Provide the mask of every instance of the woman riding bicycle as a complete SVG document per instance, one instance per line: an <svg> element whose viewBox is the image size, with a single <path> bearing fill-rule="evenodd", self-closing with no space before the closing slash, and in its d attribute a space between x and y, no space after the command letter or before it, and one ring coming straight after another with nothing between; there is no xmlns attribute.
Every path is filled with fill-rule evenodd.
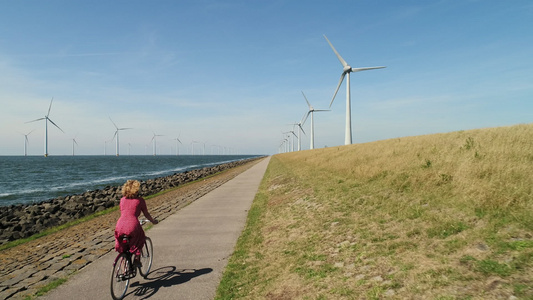
<svg viewBox="0 0 533 300"><path fill-rule="evenodd" d="M135 255L135 264L139 264L139 260L140 252L145 242L145 233L138 219L142 210L145 217L154 224L158 224L158 221L152 218L148 211L145 200L139 196L140 182L136 180L129 180L122 186L122 194L123 196L120 201L120 209L121 215L117 222L114 235L115 237L115 250L123 253L125 245L119 242L119 238L121 235L125 235L129 236L129 242L127 246L129 247L129 252Z"/></svg>

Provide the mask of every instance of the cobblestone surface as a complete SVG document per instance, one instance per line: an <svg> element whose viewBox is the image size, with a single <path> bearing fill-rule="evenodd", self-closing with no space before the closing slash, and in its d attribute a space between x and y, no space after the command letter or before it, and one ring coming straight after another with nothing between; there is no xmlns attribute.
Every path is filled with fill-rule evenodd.
<svg viewBox="0 0 533 300"><path fill-rule="evenodd" d="M71 227L61 231L15 247L0 252L0 299L22 299L31 297L43 287L57 279L65 278L107 253L114 250L114 226L120 215L119 210L111 213ZM187 185L154 198L147 200L148 208L152 216L161 221L185 206L194 201L233 178L259 161L255 160L212 177Z"/></svg>

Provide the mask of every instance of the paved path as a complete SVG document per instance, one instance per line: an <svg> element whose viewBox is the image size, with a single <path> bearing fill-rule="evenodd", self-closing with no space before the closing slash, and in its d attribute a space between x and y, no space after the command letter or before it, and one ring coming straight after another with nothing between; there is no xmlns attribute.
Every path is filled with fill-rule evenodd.
<svg viewBox="0 0 533 300"><path fill-rule="evenodd" d="M266 158L248 170L169 217L147 232L154 244L154 263L147 279L138 276L130 281L130 287L124 299L213 299L223 271L246 222L247 214L268 164L270 158ZM111 299L109 288L112 264L117 253L109 253L80 271L66 283L39 299Z"/></svg>

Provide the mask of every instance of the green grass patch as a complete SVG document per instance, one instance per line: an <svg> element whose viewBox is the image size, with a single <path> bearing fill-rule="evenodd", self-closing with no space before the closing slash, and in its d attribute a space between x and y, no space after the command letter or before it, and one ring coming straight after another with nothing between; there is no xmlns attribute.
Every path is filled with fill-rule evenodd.
<svg viewBox="0 0 533 300"><path fill-rule="evenodd" d="M247 264L252 259L261 259L248 251L250 248L263 242L263 238L261 234L262 218L265 212L267 204L267 198L265 194L259 191L255 197L253 204L248 214L246 226L238 240L233 254L226 267L224 275L217 289L215 299L238 299L244 297L259 279L258 275L259 271L257 267Z"/></svg>
<svg viewBox="0 0 533 300"><path fill-rule="evenodd" d="M26 300L30 300L36 298L34 297L39 297L44 295L50 291L56 288L67 281L67 278L65 277L61 278L59 278L42 287L32 296L28 296L24 299Z"/></svg>
<svg viewBox="0 0 533 300"><path fill-rule="evenodd" d="M448 221L450 222L446 222L439 224L437 224L426 231L429 238L433 238L435 237L439 238L444 239L448 237L459 233L467 229L468 227L467 225L460 221Z"/></svg>
<svg viewBox="0 0 533 300"><path fill-rule="evenodd" d="M509 265L492 260L488 259L476 262L476 270L483 273L487 275L498 275L504 277L511 275L512 269Z"/></svg>

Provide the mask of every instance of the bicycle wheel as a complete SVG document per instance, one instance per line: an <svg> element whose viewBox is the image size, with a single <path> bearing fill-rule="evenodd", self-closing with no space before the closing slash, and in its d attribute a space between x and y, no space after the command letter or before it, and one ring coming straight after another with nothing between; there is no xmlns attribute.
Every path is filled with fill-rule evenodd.
<svg viewBox="0 0 533 300"><path fill-rule="evenodd" d="M140 261L142 265L139 267L139 271L141 275L141 276L146 277L150 271L153 260L153 247L151 239L148 237L146 237L145 243L142 249L141 250L141 254Z"/></svg>
<svg viewBox="0 0 533 300"><path fill-rule="evenodd" d="M129 273L128 275L130 263L128 260L128 256L124 253L120 253L116 260L116 261L113 267L113 272L111 278L111 294L113 299L118 300L122 299L125 295L129 285Z"/></svg>

